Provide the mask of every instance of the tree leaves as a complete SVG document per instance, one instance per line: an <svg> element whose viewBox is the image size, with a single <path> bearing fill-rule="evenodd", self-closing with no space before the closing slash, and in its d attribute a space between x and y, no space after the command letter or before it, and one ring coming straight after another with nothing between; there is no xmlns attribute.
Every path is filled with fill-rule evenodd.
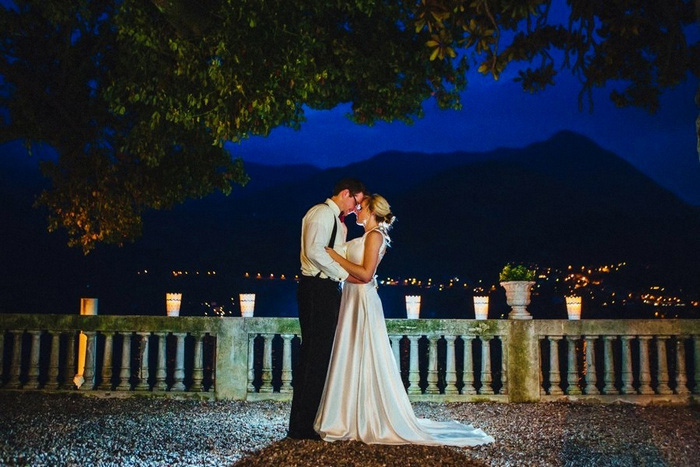
<svg viewBox="0 0 700 467"><path fill-rule="evenodd" d="M552 24L548 17L551 0L432 0L408 1L340 0L273 0L247 2L170 0L77 1L47 0L40 2L15 0L16 7L0 9L0 72L3 78L0 105L8 110L9 120L0 123L0 134L5 141L18 138L50 144L59 154L59 160L43 168L52 185L40 196L38 204L49 209L49 229L65 228L72 244L88 252L97 244L130 242L139 236L143 211L167 208L186 199L219 191L227 193L248 180L241 163L222 149L225 141L240 141L251 135L265 135L278 126L297 128L304 122L304 108L329 109L341 103L352 103L351 120L363 124L398 120L410 122L422 116L424 100L435 99L440 108L459 109L469 64L478 64L478 71L498 78L508 66L520 66L516 80L532 93L554 84L556 73L568 68L582 79L582 97L594 87L616 83L611 99L618 105L636 105L655 112L661 89L673 86L698 69L698 44L686 44L683 27L696 20L691 0L610 0L606 2L570 1L571 12L568 24Z"/></svg>

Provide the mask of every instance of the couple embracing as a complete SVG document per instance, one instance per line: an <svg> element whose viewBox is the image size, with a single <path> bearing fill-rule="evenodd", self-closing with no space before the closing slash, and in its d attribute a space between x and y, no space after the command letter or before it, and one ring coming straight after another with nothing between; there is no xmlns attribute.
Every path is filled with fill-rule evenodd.
<svg viewBox="0 0 700 467"><path fill-rule="evenodd" d="M389 343L381 302L376 289L375 272L390 242L388 232L394 219L389 203L379 194L369 194L362 183L355 179L343 179L335 187L331 197L309 209L302 221L301 244L301 272L298 289L299 320L301 329L301 345L298 363L294 377L294 389L288 436L295 439L354 440L370 444L409 444L473 446L494 441L480 429L453 421L439 422L416 418L407 395ZM355 213L357 223L364 227L364 235L345 243L346 228L340 217Z"/></svg>

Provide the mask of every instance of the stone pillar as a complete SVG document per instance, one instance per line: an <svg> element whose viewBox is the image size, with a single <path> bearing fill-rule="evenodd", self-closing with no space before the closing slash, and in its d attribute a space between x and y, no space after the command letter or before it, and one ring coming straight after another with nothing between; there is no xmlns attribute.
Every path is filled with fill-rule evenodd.
<svg viewBox="0 0 700 467"><path fill-rule="evenodd" d="M254 348L255 340L258 334L248 334L248 349L247 372L247 378L248 382L247 387L247 393L254 393L255 391L254 382L255 378L254 363Z"/></svg>
<svg viewBox="0 0 700 467"><path fill-rule="evenodd" d="M78 388L82 390L92 390L95 386L95 370L96 348L96 332L92 331L86 331L82 333L86 336L86 347L85 362L83 378L83 382Z"/></svg>
<svg viewBox="0 0 700 467"><path fill-rule="evenodd" d="M445 335L444 337L446 341L446 379L445 394L448 395L458 394L459 392L456 385L457 379L455 363L455 344L456 336L450 335Z"/></svg>
<svg viewBox="0 0 700 467"><path fill-rule="evenodd" d="M666 341L668 340L668 336L656 336L657 350L657 356L658 380L657 393L664 395L673 394L668 384L669 380L668 366L667 362Z"/></svg>
<svg viewBox="0 0 700 467"><path fill-rule="evenodd" d="M12 389L16 389L21 387L20 379L21 371L21 361L22 349L23 331L19 330L9 332L13 335L13 349L12 358L9 371L9 379L6 387Z"/></svg>
<svg viewBox="0 0 700 467"><path fill-rule="evenodd" d="M679 335L676 340L676 386L675 393L681 395L688 395L690 392L687 386L686 366L685 357L685 336Z"/></svg>
<svg viewBox="0 0 700 467"><path fill-rule="evenodd" d="M127 391L131 389L131 384L130 380L131 374L131 333L127 333L123 333L122 352L121 366L119 376L120 380L116 388L118 390L123 390Z"/></svg>
<svg viewBox="0 0 700 467"><path fill-rule="evenodd" d="M441 336L435 335L428 336L429 341L428 358L428 370L427 379L428 385L426 389L426 394L439 394L438 381L437 358L437 343Z"/></svg>
<svg viewBox="0 0 700 467"><path fill-rule="evenodd" d="M540 357L537 336L535 330L535 320L515 320L510 322L508 327L510 334L508 338L508 370L509 392L509 402L536 402L540 400Z"/></svg>
<svg viewBox="0 0 700 467"><path fill-rule="evenodd" d="M272 342L274 335L270 334L263 334L263 351L262 374L262 382L260 390L261 393L269 393L273 392L272 379Z"/></svg>
<svg viewBox="0 0 700 467"><path fill-rule="evenodd" d="M586 356L586 381L585 394L590 395L597 395L601 393L596 386L597 380L595 358L595 343L597 339L597 336L589 336L585 336Z"/></svg>
<svg viewBox="0 0 700 467"><path fill-rule="evenodd" d="M150 332L137 332L136 334L140 336L139 343L139 376L138 374L139 381L133 389L137 391L146 391L150 390L149 381L150 374L149 369L149 342Z"/></svg>
<svg viewBox="0 0 700 467"><path fill-rule="evenodd" d="M184 350L186 333L173 333L176 337L176 354L174 374L174 383L170 391L177 391L179 392L187 390L184 384L185 371L184 364Z"/></svg>
<svg viewBox="0 0 700 467"><path fill-rule="evenodd" d="M87 338L86 334L81 332L78 338L78 354L77 371L74 382L79 389L84 384L84 378L85 364L88 350L87 347ZM80 303L80 316L94 316L98 314L98 298L81 298ZM94 366L93 368L93 378L94 376ZM95 349L92 349L94 354Z"/></svg>
<svg viewBox="0 0 700 467"><path fill-rule="evenodd" d="M204 334L195 333L193 334L194 342L194 354L192 380L192 386L189 391L196 392L200 392L204 391L203 381L204 377L203 346Z"/></svg>
<svg viewBox="0 0 700 467"><path fill-rule="evenodd" d="M463 335L461 337L464 343L463 354L463 383L462 394L476 394L476 390L474 386L473 353L472 344L474 336Z"/></svg>
<svg viewBox="0 0 700 467"><path fill-rule="evenodd" d="M540 394L547 394L544 386L544 376L543 367L540 363L539 372L539 386ZM542 352L544 348L545 342L545 337L538 337L538 344L539 346L538 351L538 355L542 358Z"/></svg>
<svg viewBox="0 0 700 467"><path fill-rule="evenodd" d="M0 330L0 386L2 386L2 381L4 377L4 350L5 334L5 330Z"/></svg>
<svg viewBox="0 0 700 467"><path fill-rule="evenodd" d="M615 386L615 379L614 366L612 342L616 337L607 335L602 337L604 342L604 383L603 394L619 394L619 392Z"/></svg>
<svg viewBox="0 0 700 467"><path fill-rule="evenodd" d="M558 343L562 338L562 336L548 336L549 342L549 352L550 362L549 381L550 385L549 390L549 395L562 395L560 370L559 359L559 353L558 351L559 347Z"/></svg>
<svg viewBox="0 0 700 467"><path fill-rule="evenodd" d="M248 334L245 322L251 320L240 318L223 318L218 328L216 338L215 369L215 393L217 399L246 400L248 383L247 376L251 363L248 362Z"/></svg>
<svg viewBox="0 0 700 467"><path fill-rule="evenodd" d="M60 387L68 389L75 389L76 363L76 355L75 344L76 338L75 331L73 331L68 333L66 344L66 355L64 379Z"/></svg>
<svg viewBox="0 0 700 467"><path fill-rule="evenodd" d="M280 393L291 393L292 391L291 383L292 377L292 341L294 336L291 334L282 334L283 344L283 364L281 376L281 382Z"/></svg>
<svg viewBox="0 0 700 467"><path fill-rule="evenodd" d="M410 336L408 336L410 343L409 366L409 386L407 391L409 395L417 394L421 394L419 364L419 349L418 347L420 336L416 335Z"/></svg>
<svg viewBox="0 0 700 467"><path fill-rule="evenodd" d="M632 356L630 340L634 338L632 336L625 335L620 337L622 346L621 357L621 379L622 381L621 394L634 394L635 392L633 385Z"/></svg>
<svg viewBox="0 0 700 467"><path fill-rule="evenodd" d="M47 381L44 387L46 389L58 389L59 362L60 342L60 332L53 332L49 331L51 338L51 342L48 373L47 377Z"/></svg>
<svg viewBox="0 0 700 467"><path fill-rule="evenodd" d="M113 338L114 332L102 332L105 337L105 344L103 356L103 360L101 380L99 387L100 390L110 391L112 389L113 367Z"/></svg>
<svg viewBox="0 0 700 467"><path fill-rule="evenodd" d="M567 385L566 394L571 395L580 395L582 392L579 386L579 380L578 361L576 353L576 342L579 338L579 336L566 336L567 346Z"/></svg>
<svg viewBox="0 0 700 467"><path fill-rule="evenodd" d="M24 388L31 389L38 389L40 384L39 381L40 371L39 364L39 360L41 348L41 331L32 330L28 332L31 336L30 358L28 372L28 378Z"/></svg>
<svg viewBox="0 0 700 467"><path fill-rule="evenodd" d="M490 395L494 393L492 386L492 374L491 370L490 347L491 336L480 336L482 350L481 361L482 359L481 372L481 387L478 394Z"/></svg>
<svg viewBox="0 0 700 467"><path fill-rule="evenodd" d="M156 334L158 338L157 365L153 390L156 391L167 391L167 361L166 363L167 355L167 332L158 332Z"/></svg>
<svg viewBox="0 0 700 467"><path fill-rule="evenodd" d="M695 384L693 390L693 394L700 394L700 335L693 335L693 352L695 365L694 366L694 380Z"/></svg>
<svg viewBox="0 0 700 467"><path fill-rule="evenodd" d="M639 389L639 393L643 395L651 395L655 393L651 386L650 358L649 353L649 341L653 338L650 336L638 335L639 343L639 359L640 363L639 378L640 385Z"/></svg>
<svg viewBox="0 0 700 467"><path fill-rule="evenodd" d="M508 392L507 364L508 358L507 352L508 352L507 338L503 336L499 336L501 344L501 355L502 353L501 362L501 382L502 384L499 390L499 394L507 394Z"/></svg>

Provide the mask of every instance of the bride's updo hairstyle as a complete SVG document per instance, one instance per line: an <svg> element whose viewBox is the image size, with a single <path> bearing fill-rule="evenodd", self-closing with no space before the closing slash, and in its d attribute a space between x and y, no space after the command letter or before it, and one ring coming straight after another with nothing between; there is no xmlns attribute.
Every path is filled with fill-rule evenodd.
<svg viewBox="0 0 700 467"><path fill-rule="evenodd" d="M368 207L370 211L374 216L379 224L385 231L389 230L395 219L394 215L391 211L389 203L387 202L385 198L378 194L374 194L369 197Z"/></svg>

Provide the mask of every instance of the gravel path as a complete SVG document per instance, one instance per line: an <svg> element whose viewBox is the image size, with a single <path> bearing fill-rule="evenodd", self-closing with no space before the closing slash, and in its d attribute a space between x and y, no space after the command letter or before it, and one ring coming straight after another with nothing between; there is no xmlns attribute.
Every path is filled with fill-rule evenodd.
<svg viewBox="0 0 700 467"><path fill-rule="evenodd" d="M494 444L473 448L367 445L355 442L296 441L285 438L289 403L228 401L210 402L156 398L104 398L65 394L0 391L0 464L7 465L58 466L90 465L99 466L220 466L318 465L409 466L452 465L469 466L567 465L662 466L700 466L700 406L638 406L625 404L595 405L560 403L514 404L480 403L414 403L417 416L441 420L454 419L480 427L497 439Z"/></svg>

